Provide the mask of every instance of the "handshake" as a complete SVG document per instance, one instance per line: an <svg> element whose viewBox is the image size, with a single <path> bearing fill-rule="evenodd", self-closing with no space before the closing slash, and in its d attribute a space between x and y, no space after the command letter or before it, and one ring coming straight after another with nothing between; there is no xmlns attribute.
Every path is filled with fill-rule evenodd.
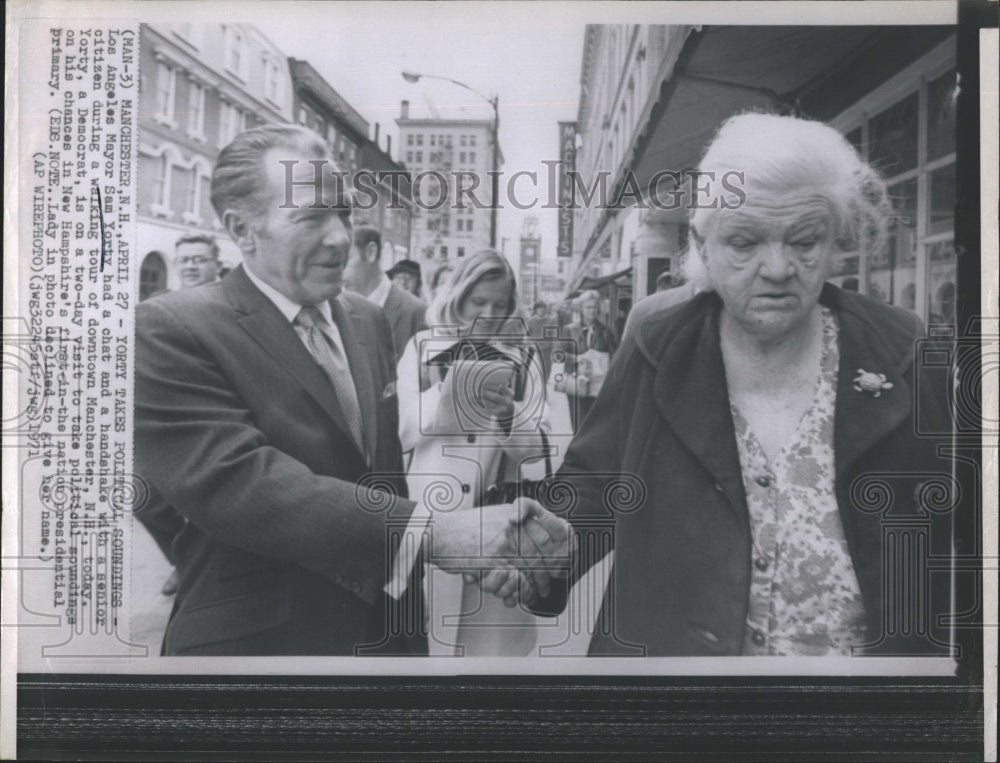
<svg viewBox="0 0 1000 763"><path fill-rule="evenodd" d="M520 602L528 606L539 597L544 598L550 594L552 579L568 577L575 540L571 525L547 510L538 502L529 498L521 498L511 504L484 506L476 509L455 511L436 515L430 538L429 561L446 572L463 574L467 582L479 581L483 590L503 600L506 606L513 607Z"/></svg>

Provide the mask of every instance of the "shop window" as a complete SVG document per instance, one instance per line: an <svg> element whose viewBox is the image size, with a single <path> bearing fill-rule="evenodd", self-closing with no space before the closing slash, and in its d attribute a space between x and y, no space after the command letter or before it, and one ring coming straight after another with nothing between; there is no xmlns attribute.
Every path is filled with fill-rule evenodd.
<svg viewBox="0 0 1000 763"><path fill-rule="evenodd" d="M927 233L931 235L941 233L953 233L953 227L954 209L956 197L956 169L953 163L927 173L929 186L927 218Z"/></svg>
<svg viewBox="0 0 1000 763"><path fill-rule="evenodd" d="M956 199L955 145L955 106L956 80L953 38L917 61L860 100L838 118L847 140L886 177L893 211L886 250L882 253L862 252L845 253L835 260L832 281L911 311L930 324L951 324L955 317L954 297L957 261L954 248L954 210Z"/></svg>
<svg viewBox="0 0 1000 763"><path fill-rule="evenodd" d="M927 135L927 160L932 161L955 151L955 129L957 84L956 71L951 70L930 82L927 87L928 112Z"/></svg>
<svg viewBox="0 0 1000 763"><path fill-rule="evenodd" d="M870 122L869 135L870 148L869 159L885 176L892 177L916 167L918 162L917 137L919 95L915 92L875 116Z"/></svg>

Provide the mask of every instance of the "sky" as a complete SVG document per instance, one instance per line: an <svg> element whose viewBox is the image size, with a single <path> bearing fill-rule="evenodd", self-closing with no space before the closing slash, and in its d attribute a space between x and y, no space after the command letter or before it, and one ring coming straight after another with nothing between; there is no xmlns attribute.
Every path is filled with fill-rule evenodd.
<svg viewBox="0 0 1000 763"><path fill-rule="evenodd" d="M281 4L279 14L265 8L246 18L289 56L307 60L372 125L381 124L380 144L384 149L386 133L393 135L393 158L400 157L396 124L402 99L411 101L411 117L430 116L427 104L432 103L442 117L492 119L492 108L471 93L449 83L427 78L410 85L400 75L405 70L448 77L463 82L488 97L500 96L500 144L505 158L504 175L523 170L537 172L540 204L548 197L544 161L558 158L558 121L575 121L578 106L585 21L561 5L450 3L387 5L337 2L326 4ZM498 212L498 239L507 238L506 253L517 267L518 238L525 215L538 215L542 240L542 257L554 259L557 242L556 210L524 211L506 207ZM526 180L519 182L518 191L527 190Z"/></svg>

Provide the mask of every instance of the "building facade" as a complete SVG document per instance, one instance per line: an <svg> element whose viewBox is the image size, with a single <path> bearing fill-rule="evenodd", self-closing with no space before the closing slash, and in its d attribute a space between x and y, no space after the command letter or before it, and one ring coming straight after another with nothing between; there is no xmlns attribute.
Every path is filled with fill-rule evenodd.
<svg viewBox="0 0 1000 763"><path fill-rule="evenodd" d="M297 123L315 131L329 143L334 159L342 171L349 173L361 171L376 173L373 181L365 186L374 190L359 194L352 220L355 225L367 225L381 230L383 241L383 258L387 266L408 256L413 205L409 193L409 183L398 179L394 182L391 175L402 176L405 170L390 157L389 148L384 152L378 144L378 129L373 140L369 138L371 126L308 61L289 58L289 68L293 84L293 112Z"/></svg>
<svg viewBox="0 0 1000 763"><path fill-rule="evenodd" d="M612 322L636 300L652 292L659 272L678 270L688 245L687 203L664 209L651 202L655 192L663 202L663 187L651 183L657 172L695 169L705 147L725 118L751 108L823 120L840 130L887 178L897 212L887 253L851 252L838 256L832 281L912 311L928 323L953 323L956 261L954 248L956 51L953 27L834 27L624 26L590 25L585 33L576 160L582 181L592 193L606 177L608 203L578 204L574 219L573 269L570 292L597 285L605 296Z"/></svg>
<svg viewBox="0 0 1000 763"><path fill-rule="evenodd" d="M425 283L439 267L448 261L465 257L490 246L491 228L491 180L487 173L493 170L493 138L494 124L492 120L430 119L410 119L409 101L402 101L400 118L396 120L399 130L399 157L410 174L416 210L411 236L411 259L420 263ZM475 201L462 189L470 189ZM497 170L502 166L502 154L499 160Z"/></svg>
<svg viewBox="0 0 1000 763"><path fill-rule="evenodd" d="M233 268L240 260L239 253L224 231L211 206L209 196L211 174L218 152L240 132L262 123L291 121L292 89L286 56L255 28L245 24L215 24L165 23L140 26L141 75L138 131L137 243L142 257L140 273L140 299L179 285L173 260L174 244L183 235L197 233L216 235L224 266Z"/></svg>

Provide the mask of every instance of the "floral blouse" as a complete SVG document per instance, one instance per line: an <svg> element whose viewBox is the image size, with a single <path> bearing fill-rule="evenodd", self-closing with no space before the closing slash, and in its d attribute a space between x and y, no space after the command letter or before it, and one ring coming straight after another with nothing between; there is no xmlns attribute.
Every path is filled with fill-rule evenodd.
<svg viewBox="0 0 1000 763"><path fill-rule="evenodd" d="M751 523L753 543L752 576L747 624L742 651L743 655L850 655L852 646L865 643L864 609L860 590L842 526L835 493L834 419L839 351L837 321L831 312L823 307L823 344L821 369L813 401L778 456L770 462L736 405L731 406Z"/></svg>

